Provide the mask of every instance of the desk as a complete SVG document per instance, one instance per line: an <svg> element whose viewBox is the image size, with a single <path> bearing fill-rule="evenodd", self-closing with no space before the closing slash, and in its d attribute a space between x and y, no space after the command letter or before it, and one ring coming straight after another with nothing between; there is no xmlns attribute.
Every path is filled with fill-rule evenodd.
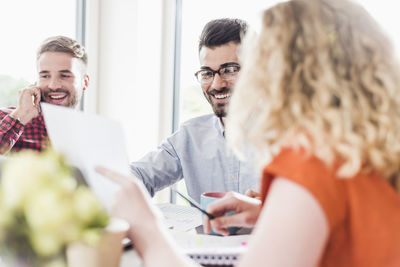
<svg viewBox="0 0 400 267"><path fill-rule="evenodd" d="M247 230L245 235L238 235L230 237L226 240L225 237L220 237L204 235L199 235L190 231L185 233L179 232L175 232L170 229L170 232L174 238L178 246L190 248L191 244L189 243L193 242L193 236L199 241L198 237L201 236L201 243L211 245L211 249L215 245L215 241L212 240L217 240L218 244L225 246L229 243L235 243L245 241L247 242L247 240L249 237L248 232L250 231ZM144 266L138 254L133 250L131 249L124 252L121 261L120 267L140 267ZM221 265L216 265L215 263L222 263L220 259L218 262L212 261L214 264L203 264L202 266L213 267L230 266L234 266L229 264ZM201 229L196 229L200 232L201 232ZM187 237L191 237L188 240Z"/></svg>
<svg viewBox="0 0 400 267"><path fill-rule="evenodd" d="M168 204L161 204L159 206L164 215L167 219L170 218L167 225L177 244L183 248L189 248L193 246L198 241L198 237L194 242L193 239L195 238L188 238L187 234L195 237L200 234L203 243L208 245L215 246L215 242L217 242L223 246L227 246L232 241L228 242L229 239L220 240L218 239L223 237L209 236L203 236L203 228L201 224L202 222L201 218L201 214L195 209L190 207L179 207L174 205ZM140 267L144 266L139 256L135 251L131 249L124 252L121 260L120 267ZM187 221L193 216L193 212L197 213L199 217L199 223L194 222L194 225L198 225L196 228L189 231L178 230L176 226L182 226L181 221ZM242 229L237 233L244 238L247 238L243 236L250 234L249 229ZM204 266L210 267L233 266L231 265L213 265L209 264ZM234 241L236 247L237 242L240 247L240 242ZM211 242L214 238L218 238L217 241ZM247 239L243 240L241 237L239 241L247 241ZM170 227L172 223L174 227ZM181 209L187 209L186 211ZM235 237L231 237L235 239Z"/></svg>
<svg viewBox="0 0 400 267"><path fill-rule="evenodd" d="M140 258L138 254L134 250L130 249L132 250L125 251L121 259L120 267L144 267L143 263ZM205 267L223 267L221 266L228 267L233 267L233 265L202 265Z"/></svg>

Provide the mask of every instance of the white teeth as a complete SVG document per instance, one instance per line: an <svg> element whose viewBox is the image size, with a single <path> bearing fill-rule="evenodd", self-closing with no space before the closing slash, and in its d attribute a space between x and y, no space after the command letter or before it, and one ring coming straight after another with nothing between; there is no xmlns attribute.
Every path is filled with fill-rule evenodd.
<svg viewBox="0 0 400 267"><path fill-rule="evenodd" d="M213 96L217 99L223 99L231 96L229 95L231 94L226 94L222 95L215 95Z"/></svg>
<svg viewBox="0 0 400 267"><path fill-rule="evenodd" d="M50 96L50 98L55 99L60 99L65 97L65 95L58 95L56 96Z"/></svg>

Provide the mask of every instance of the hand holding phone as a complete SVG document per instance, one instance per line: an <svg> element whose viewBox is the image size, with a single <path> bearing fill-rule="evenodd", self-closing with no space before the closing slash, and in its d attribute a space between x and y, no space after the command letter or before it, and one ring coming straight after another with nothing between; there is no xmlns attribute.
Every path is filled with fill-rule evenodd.
<svg viewBox="0 0 400 267"><path fill-rule="evenodd" d="M30 122L31 120L39 115L39 105L41 97L41 92L39 88L36 84L32 84L27 87L20 90L18 97L18 104L15 110L11 114L12 117L20 121L24 125Z"/></svg>

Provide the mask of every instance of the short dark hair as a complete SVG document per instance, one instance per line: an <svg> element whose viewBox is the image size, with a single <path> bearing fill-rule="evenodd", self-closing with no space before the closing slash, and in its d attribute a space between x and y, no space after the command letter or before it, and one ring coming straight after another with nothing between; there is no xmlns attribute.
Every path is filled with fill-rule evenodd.
<svg viewBox="0 0 400 267"><path fill-rule="evenodd" d="M87 63L87 54L84 47L74 40L68 37L62 36L53 36L55 37L50 37L43 41L37 52L37 61L43 53L48 52L60 52L69 54L76 58L80 59L86 67Z"/></svg>
<svg viewBox="0 0 400 267"><path fill-rule="evenodd" d="M212 48L226 44L230 42L241 43L241 39L246 32L248 27L247 23L245 21L238 19L222 18L224 19L219 19L213 20L207 23L204 28L200 36L199 45L199 53L203 46L207 47Z"/></svg>

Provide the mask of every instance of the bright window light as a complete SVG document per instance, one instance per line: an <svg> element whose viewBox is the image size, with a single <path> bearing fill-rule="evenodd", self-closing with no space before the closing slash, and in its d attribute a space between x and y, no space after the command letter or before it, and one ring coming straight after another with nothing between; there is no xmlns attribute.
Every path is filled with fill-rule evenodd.
<svg viewBox="0 0 400 267"><path fill-rule="evenodd" d="M36 51L41 42L48 37L56 35L64 35L75 39L76 17L76 1L66 0L19 0L17 1L1 1L0 6L0 35L2 39L0 46L0 107L7 106L15 106L17 99L17 91L27 85L35 82L36 78Z"/></svg>

